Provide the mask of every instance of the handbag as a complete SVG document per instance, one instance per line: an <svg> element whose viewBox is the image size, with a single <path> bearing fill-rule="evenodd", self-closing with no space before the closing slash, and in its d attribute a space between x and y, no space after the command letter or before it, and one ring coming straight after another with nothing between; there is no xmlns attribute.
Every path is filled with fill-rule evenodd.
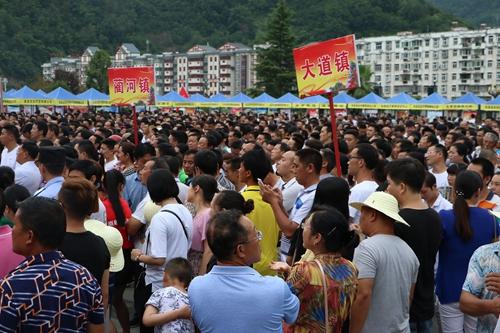
<svg viewBox="0 0 500 333"><path fill-rule="evenodd" d="M328 289L326 281L326 277L322 266L319 260L315 259L314 261L319 267L322 277L322 281L324 296L325 317L325 331L328 333L330 332L328 316L329 313L328 308Z"/></svg>

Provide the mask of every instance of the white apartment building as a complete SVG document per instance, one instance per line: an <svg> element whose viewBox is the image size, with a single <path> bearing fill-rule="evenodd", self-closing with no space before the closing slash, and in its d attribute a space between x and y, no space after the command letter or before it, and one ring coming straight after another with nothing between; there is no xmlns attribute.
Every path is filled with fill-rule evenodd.
<svg viewBox="0 0 500 333"><path fill-rule="evenodd" d="M89 63L94 54L100 49L94 46L89 46L83 53L81 57L54 57L50 58L50 62L42 64L42 74L44 80L50 81L55 79L55 71L60 70L73 73L76 72L80 83L80 85L85 85L86 79L86 71Z"/></svg>
<svg viewBox="0 0 500 333"><path fill-rule="evenodd" d="M161 54L140 53L139 49L134 44L126 43L120 46L111 58L111 67L130 67L153 66L155 71L155 90L157 94L163 94L173 91L178 91L183 87L191 94L198 93L209 96L219 93L232 96L254 86L256 82L255 68L257 57L257 51L245 45L238 43L226 43L217 49L208 45L195 45L185 53L173 52L165 52ZM45 80L53 80L57 69L71 72L77 72L81 85L85 85L86 77L85 72L92 57L98 49L97 47L88 47L81 57L51 58L50 62L42 65L42 72Z"/></svg>
<svg viewBox="0 0 500 333"><path fill-rule="evenodd" d="M112 61L112 67L124 67L155 66L156 93L163 94L172 91L178 91L183 87L191 94L198 93L203 95L210 96L220 93L227 95L234 95L254 85L256 81L255 71L256 51L249 47L239 43L226 43L217 50L209 45L195 45L185 53L173 52L165 52L160 55L141 54L133 44L123 44L116 53Z"/></svg>
<svg viewBox="0 0 500 333"><path fill-rule="evenodd" d="M402 92L421 97L427 96L429 88L435 87L438 93L450 99L458 97L466 93L471 92L483 98L490 99L489 91L496 90L496 86L500 86L500 28L491 29L483 25L480 30L468 30L467 28L455 27L453 31L415 34L411 32L401 32L394 36L376 37L357 39L357 54L359 63L363 65L369 65L374 74L370 80L376 85L381 85L383 97L390 97Z"/></svg>

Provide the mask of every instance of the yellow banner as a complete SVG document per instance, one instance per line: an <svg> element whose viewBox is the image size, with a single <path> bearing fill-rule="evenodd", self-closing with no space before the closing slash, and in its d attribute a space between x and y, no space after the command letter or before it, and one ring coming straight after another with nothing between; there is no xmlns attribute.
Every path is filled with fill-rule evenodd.
<svg viewBox="0 0 500 333"><path fill-rule="evenodd" d="M412 107L416 110L445 110L447 109L447 105L445 104L413 104Z"/></svg>
<svg viewBox="0 0 500 333"><path fill-rule="evenodd" d="M478 105L476 104L447 104L446 107L446 109L451 110L476 110L478 109Z"/></svg>
<svg viewBox="0 0 500 333"><path fill-rule="evenodd" d="M54 105L54 100L50 99L4 99L3 101L5 105Z"/></svg>
<svg viewBox="0 0 500 333"><path fill-rule="evenodd" d="M492 105L484 104L486 105L481 105L481 110L484 111L500 111L500 104L496 105L494 104L490 104Z"/></svg>
<svg viewBox="0 0 500 333"><path fill-rule="evenodd" d="M356 109L383 109L385 108L385 104L381 104L363 103L351 103L353 104L349 104L349 108Z"/></svg>

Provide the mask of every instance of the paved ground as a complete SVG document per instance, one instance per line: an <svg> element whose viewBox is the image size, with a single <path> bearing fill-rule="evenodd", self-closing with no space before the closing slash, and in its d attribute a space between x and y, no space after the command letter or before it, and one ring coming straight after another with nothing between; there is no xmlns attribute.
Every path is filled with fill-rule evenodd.
<svg viewBox="0 0 500 333"><path fill-rule="evenodd" d="M130 316L132 316L134 312L133 307L133 287L132 283L125 291L124 296L127 306L128 307ZM118 333L122 332L118 321L116 317L115 313L112 313L112 319L114 323ZM139 333L139 326L133 326L135 327L131 327L131 333Z"/></svg>

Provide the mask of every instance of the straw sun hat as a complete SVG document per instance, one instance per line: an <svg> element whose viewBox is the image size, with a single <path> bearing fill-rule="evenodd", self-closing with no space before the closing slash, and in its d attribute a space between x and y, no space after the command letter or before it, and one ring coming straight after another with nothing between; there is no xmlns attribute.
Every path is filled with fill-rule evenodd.
<svg viewBox="0 0 500 333"><path fill-rule="evenodd" d="M398 203L395 197L388 193L384 192L374 192L363 202L354 202L349 205L354 208L360 210L364 206L369 207L387 216L395 221L395 222L404 224L408 226L410 225L399 215L399 208Z"/></svg>

